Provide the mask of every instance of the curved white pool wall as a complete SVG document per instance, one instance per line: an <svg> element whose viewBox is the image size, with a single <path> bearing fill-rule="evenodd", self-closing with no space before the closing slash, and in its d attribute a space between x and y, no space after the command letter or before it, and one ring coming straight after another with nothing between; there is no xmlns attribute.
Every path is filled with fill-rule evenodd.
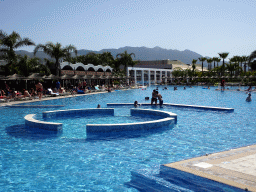
<svg viewBox="0 0 256 192"><path fill-rule="evenodd" d="M161 127L166 126L168 126L177 122L177 115L173 113L164 111L157 110L143 109L130 109L132 117L133 116L140 116L151 115L163 117L163 119L141 122L131 123L111 124L88 124L86 125L86 129L88 133L93 132L102 132L121 131L139 130L144 129L152 129Z"/></svg>
<svg viewBox="0 0 256 192"><path fill-rule="evenodd" d="M157 110L143 109L130 109L131 115L134 116L143 116L150 115L164 117L161 119L150 121L132 123L110 124L86 124L86 130L88 133L93 132L100 132L123 131L132 130L147 129L151 129L166 126L173 124L177 122L177 115L173 113L164 111ZM109 115L114 116L114 109L109 109L83 109L61 110L43 112L43 118L52 118L64 116L81 115L79 116L100 115L98 114L105 115ZM26 126L48 130L55 131L62 131L62 123L47 122L34 119L35 114L30 114L25 117L25 122Z"/></svg>
<svg viewBox="0 0 256 192"><path fill-rule="evenodd" d="M76 115L83 116L100 115L98 114L105 115L109 115L114 116L114 109L112 108L91 108L89 109L79 109L61 110L49 111L43 112L43 118L47 119L52 118L64 116L69 116Z"/></svg>
<svg viewBox="0 0 256 192"><path fill-rule="evenodd" d="M43 118L50 118L59 117L67 115L79 115L86 116L98 114L111 115L113 116L114 114L114 109L108 108L110 109L80 109L64 110L60 110L43 112ZM62 123L58 123L42 121L38 120L35 119L35 114L30 114L25 116L25 125L32 128L36 128L53 131L62 131Z"/></svg>
<svg viewBox="0 0 256 192"><path fill-rule="evenodd" d="M33 117L37 116L34 114L30 114L25 116L25 125L32 128L37 128L46 130L55 131L62 131L62 123L47 122L43 121L37 120Z"/></svg>

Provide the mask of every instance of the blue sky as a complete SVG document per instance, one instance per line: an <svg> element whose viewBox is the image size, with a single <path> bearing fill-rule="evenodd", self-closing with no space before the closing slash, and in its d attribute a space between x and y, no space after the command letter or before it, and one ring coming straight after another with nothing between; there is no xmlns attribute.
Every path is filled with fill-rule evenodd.
<svg viewBox="0 0 256 192"><path fill-rule="evenodd" d="M249 55L252 51L256 50L256 4L255 0L0 0L0 29L9 34L13 31L17 32L23 37L28 37L37 44L41 43L44 44L50 41L54 43L59 42L64 46L71 44L77 47L77 49L88 49L97 51L107 48L118 48L126 46L139 47L143 46L151 48L157 46L168 49L184 50L188 49L204 56L215 57L220 52L229 52L229 58L235 55ZM24 50L33 51L34 46L21 48Z"/></svg>

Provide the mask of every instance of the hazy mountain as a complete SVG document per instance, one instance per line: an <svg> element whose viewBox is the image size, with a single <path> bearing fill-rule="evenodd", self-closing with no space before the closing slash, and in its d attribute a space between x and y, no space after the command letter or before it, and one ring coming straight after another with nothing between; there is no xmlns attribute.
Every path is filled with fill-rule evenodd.
<svg viewBox="0 0 256 192"><path fill-rule="evenodd" d="M103 49L99 51L87 50L84 49L78 50L78 55L85 55L90 52L99 53L107 52L111 52L111 53L114 57L115 58L118 53L121 53L125 51L125 50L129 53L134 53L135 55L135 60L162 60L166 59L173 60L179 60L186 64L191 64L191 63L193 59L197 59L203 56L187 49L183 51L168 49L164 49L160 47L149 48L145 47L130 47L126 46L118 49ZM36 53L36 57L42 58L40 59L46 58L50 59L50 57L41 51L40 51ZM30 57L34 57L33 53L22 50L16 51L17 54L23 55L27 54ZM207 62L204 62L205 67L207 64ZM202 64L199 61L198 64Z"/></svg>

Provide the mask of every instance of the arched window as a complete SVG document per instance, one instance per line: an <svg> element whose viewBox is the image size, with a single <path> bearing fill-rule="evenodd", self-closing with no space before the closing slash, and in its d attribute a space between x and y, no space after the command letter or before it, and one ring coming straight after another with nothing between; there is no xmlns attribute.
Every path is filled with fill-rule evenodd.
<svg viewBox="0 0 256 192"><path fill-rule="evenodd" d="M101 72L103 72L103 70L104 69L100 68L96 71Z"/></svg>
<svg viewBox="0 0 256 192"><path fill-rule="evenodd" d="M107 69L106 72L111 72L111 70L109 69Z"/></svg>
<svg viewBox="0 0 256 192"><path fill-rule="evenodd" d="M92 67L91 67L87 69L89 70L87 71L94 71L96 70Z"/></svg>
<svg viewBox="0 0 256 192"><path fill-rule="evenodd" d="M78 66L76 70L79 71L85 71L85 69L81 66L79 66L79 68Z"/></svg>
<svg viewBox="0 0 256 192"><path fill-rule="evenodd" d="M73 70L73 68L71 66L67 65L63 67L62 70Z"/></svg>

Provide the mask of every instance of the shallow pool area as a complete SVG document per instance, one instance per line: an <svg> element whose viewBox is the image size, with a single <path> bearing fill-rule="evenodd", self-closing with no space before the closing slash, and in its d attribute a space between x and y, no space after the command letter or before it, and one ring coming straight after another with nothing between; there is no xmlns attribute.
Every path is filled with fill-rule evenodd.
<svg viewBox="0 0 256 192"><path fill-rule="evenodd" d="M256 93L252 93L252 102L245 102L247 94L243 91L236 91L237 87L229 87L230 91L215 91L216 87L209 89L202 89L202 87L192 87L185 90L180 86L176 92L172 86L168 86L168 90L163 90L164 86L158 86L159 91L163 97L164 103L168 103L205 106L234 108L234 112L216 111L166 106L162 108L158 106L141 106L142 109L162 110L178 114L178 120L177 124L152 130L128 131L87 135L85 127L80 125L98 122L120 122L129 123L135 120L129 116L131 106L121 106L115 107L115 117L97 116L88 118L76 117L63 119L59 118L54 121L63 123L63 133L54 133L46 131L29 129L25 126L24 117L28 114L36 114L38 119L42 119L43 111L57 110L55 107L51 108L21 108L0 107L1 118L0 131L0 191L120 191L138 191L125 184L131 180L131 171L141 170L158 171L160 165L216 152L249 145L256 144L256 122L255 118L256 108ZM96 108L99 103L102 108L107 108L107 103L132 103L136 100L140 103L151 103L144 97L151 97L152 90L157 86L153 86L146 89L136 89L68 98L30 103L25 105L60 105L59 110L90 108ZM137 122L143 120L138 117Z"/></svg>

